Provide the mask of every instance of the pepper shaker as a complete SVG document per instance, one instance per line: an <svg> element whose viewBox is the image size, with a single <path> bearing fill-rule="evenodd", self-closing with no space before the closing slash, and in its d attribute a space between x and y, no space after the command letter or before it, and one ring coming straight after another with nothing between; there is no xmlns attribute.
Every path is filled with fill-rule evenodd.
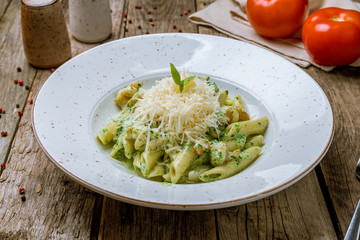
<svg viewBox="0 0 360 240"><path fill-rule="evenodd" d="M24 51L27 59L31 65L41 68L45 68L56 67L62 64L66 61L71 58L71 48L70 41L60 0L21 0L21 14L22 34Z"/></svg>
<svg viewBox="0 0 360 240"><path fill-rule="evenodd" d="M99 42L106 39L111 35L112 29L112 21L109 0L69 0L69 20L70 30L73 37L78 40L83 42L90 43Z"/></svg>

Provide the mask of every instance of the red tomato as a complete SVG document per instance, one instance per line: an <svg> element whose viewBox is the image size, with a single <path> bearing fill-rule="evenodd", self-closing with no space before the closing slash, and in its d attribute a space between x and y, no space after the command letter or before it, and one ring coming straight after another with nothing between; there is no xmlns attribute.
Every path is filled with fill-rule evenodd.
<svg viewBox="0 0 360 240"><path fill-rule="evenodd" d="M311 14L305 22L302 31L302 39L306 50L312 59L317 63L321 65L332 66L342 66L350 64L355 61L360 57L360 12L353 10L348 10L332 7L318 10Z"/></svg>
<svg viewBox="0 0 360 240"><path fill-rule="evenodd" d="M292 35L298 30L300 29L304 21L308 15L309 8L308 4L308 0L248 0L246 6L246 11L248 19L250 23L254 29L258 34L266 37L277 38L281 38L288 37Z"/></svg>

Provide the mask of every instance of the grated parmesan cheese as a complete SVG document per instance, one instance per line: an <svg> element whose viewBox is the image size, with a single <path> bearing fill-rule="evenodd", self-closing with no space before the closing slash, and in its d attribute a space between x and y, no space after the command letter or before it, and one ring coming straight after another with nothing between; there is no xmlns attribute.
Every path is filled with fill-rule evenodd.
<svg viewBox="0 0 360 240"><path fill-rule="evenodd" d="M161 133L166 136L169 141L167 145L167 150L174 150L184 143L190 142L194 142L198 139L203 138L210 127L217 127L219 123L216 113L220 112L224 112L218 100L219 94L215 92L214 87L208 85L208 82L198 77L185 86L183 92L180 94L179 86L175 84L172 77L167 77L157 82L157 84L148 90L143 90L141 99L139 99L129 120L133 126L145 126ZM181 74L182 80L190 75L189 74L184 72Z"/></svg>

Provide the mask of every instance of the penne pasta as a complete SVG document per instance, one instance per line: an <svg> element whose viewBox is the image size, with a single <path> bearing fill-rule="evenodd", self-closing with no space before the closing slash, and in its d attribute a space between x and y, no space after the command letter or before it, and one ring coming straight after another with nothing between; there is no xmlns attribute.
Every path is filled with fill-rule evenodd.
<svg viewBox="0 0 360 240"><path fill-rule="evenodd" d="M116 132L116 126L117 122L115 121L114 121L110 123L105 127L97 133L97 138L105 145L112 141Z"/></svg>
<svg viewBox="0 0 360 240"><path fill-rule="evenodd" d="M224 142L220 142L214 141L212 145L211 143L210 156L210 162L212 166L216 166L220 165L224 163L226 158L227 150L226 144Z"/></svg>
<svg viewBox="0 0 360 240"><path fill-rule="evenodd" d="M133 158L132 157L132 153L136 152L135 151L134 144L134 140L129 139L125 138L123 142L124 152L125 156L129 159Z"/></svg>
<svg viewBox="0 0 360 240"><path fill-rule="evenodd" d="M244 147L245 149L248 148L256 146L261 147L263 146L263 141L264 137L261 135L256 135L252 137L247 141Z"/></svg>
<svg viewBox="0 0 360 240"><path fill-rule="evenodd" d="M252 147L248 149L247 149L240 153L238 157L237 158L234 154L233 156L233 160L228 162L227 163L220 166L215 167L207 171L206 171L199 176L199 179L204 182L206 182L218 180L226 178L238 173L243 170L251 164L259 155L261 151L261 147Z"/></svg>
<svg viewBox="0 0 360 240"><path fill-rule="evenodd" d="M227 151L233 151L237 149L242 149L244 146L246 142L246 136L245 134L241 134L235 138L232 138L224 141L225 145L226 143Z"/></svg>
<svg viewBox="0 0 360 240"><path fill-rule="evenodd" d="M228 90L224 90L220 92L219 99L220 106L226 105L225 104L225 103L228 97Z"/></svg>
<svg viewBox="0 0 360 240"><path fill-rule="evenodd" d="M269 121L267 116L254 120L243 121L235 123L230 124L227 128L226 126L226 132L222 138L222 140L233 138L238 136L241 134L251 135L254 134L259 134L263 133L266 129L268 125Z"/></svg>
<svg viewBox="0 0 360 240"><path fill-rule="evenodd" d="M161 151L154 151L156 152L149 151L145 151L141 154L140 165L140 169L141 173L145 176L148 176L150 172L153 168L158 159L163 155L163 152Z"/></svg>
<svg viewBox="0 0 360 240"><path fill-rule="evenodd" d="M117 105L122 109L125 107L128 102L135 94L139 89L143 85L142 82L136 82L129 85L129 86L125 88L120 90L117 94L116 98L114 100Z"/></svg>
<svg viewBox="0 0 360 240"><path fill-rule="evenodd" d="M209 77L204 78L186 73L179 74L172 64L171 72L173 77L161 79L154 87L147 90L141 89L143 82L135 82L118 91L114 100L120 109L118 117L95 134L103 146L109 143L113 144L110 156L120 161L131 168L139 175L147 179L178 184L208 182L223 179L234 175L242 171L259 157L264 138L263 136L269 124L269 120L267 116L256 119L250 119L240 94L233 99L227 90L220 91L216 84L209 82Z"/></svg>
<svg viewBox="0 0 360 240"><path fill-rule="evenodd" d="M180 178L190 165L191 161L195 158L197 154L193 147L194 146L188 145L186 147L177 154L175 156L170 166L170 178L172 183L177 183Z"/></svg>
<svg viewBox="0 0 360 240"><path fill-rule="evenodd" d="M154 165L156 166L152 169L147 177L150 178L160 177L161 176L165 174L165 167L161 165Z"/></svg>

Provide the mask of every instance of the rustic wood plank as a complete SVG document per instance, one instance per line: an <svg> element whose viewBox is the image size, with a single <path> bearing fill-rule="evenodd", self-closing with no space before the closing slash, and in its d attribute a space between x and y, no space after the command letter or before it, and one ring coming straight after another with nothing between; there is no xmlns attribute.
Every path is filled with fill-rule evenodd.
<svg viewBox="0 0 360 240"><path fill-rule="evenodd" d="M157 239L216 239L216 229L213 211L193 211L189 212L183 211L176 211L153 209L132 205L109 199L108 198L104 207L106 209L104 217L104 234L101 239Z"/></svg>
<svg viewBox="0 0 360 240"><path fill-rule="evenodd" d="M1 20L4 15L4 14L6 11L11 1L12 0L4 0L0 2L0 22Z"/></svg>
<svg viewBox="0 0 360 240"><path fill-rule="evenodd" d="M183 15L184 11L195 11L195 2L190 0L178 1L174 1L158 0L154 1L146 0L141 1L129 1L129 6L127 12L128 15L127 20L125 37L134 36L143 34L162 33L171 33L178 32L180 28L182 32L197 32L197 27L189 22L187 19L187 15ZM137 9L136 6L141 6L141 9ZM174 24L177 29L172 29ZM148 14L148 9L152 13ZM154 26L150 25L153 21Z"/></svg>
<svg viewBox="0 0 360 240"><path fill-rule="evenodd" d="M239 239L338 239L332 225L328 212L321 194L317 194L320 189L317 185L318 191L313 191L313 183L317 181L315 172L313 171L302 180L291 187L272 196L264 199L241 206L225 209L217 210L217 218L218 222L220 239L228 239L235 236Z"/></svg>
<svg viewBox="0 0 360 240"><path fill-rule="evenodd" d="M95 240L103 233L100 233L101 225L101 219L104 201L104 196L99 194L95 194L95 199L94 208L92 216L92 221L91 225L90 238L91 240Z"/></svg>
<svg viewBox="0 0 360 240"><path fill-rule="evenodd" d="M11 78L11 84L4 82L4 88L0 87L0 101L6 99L5 103L10 104L11 108L4 104L7 118L2 117L1 127L9 125L10 119L14 129L12 134L0 140L8 139L7 146L14 140L8 155L6 168L2 173L0 180L0 239L96 239L99 228L99 222L102 205L102 196L86 189L73 181L51 163L42 151L36 141L31 130L31 104L26 105L23 116L17 129L16 125L19 118L13 106L18 99L22 99L21 108L37 93L41 86L52 73L48 70L37 70L28 65L23 55L22 50L19 1L12 0L2 20L0 33L4 36L0 41L0 59L8 64L5 66L1 65L1 77ZM98 44L87 45L72 39L73 56ZM123 1L111 0L111 6L113 14L113 18L118 19L122 13ZM120 26L118 21L114 21L113 34L107 41L114 39L120 33ZM17 84L17 91L13 90L14 86L13 80L19 77L23 75L24 85L21 89ZM25 91L25 85L30 85L35 77L34 83L30 92ZM25 195L20 195L18 191L20 187L25 188ZM22 68L21 73L16 72L18 65ZM26 201L21 201L21 196L26 196ZM67 7L67 2L63 1L64 6ZM98 218L92 220L93 215ZM15 130L18 132L14 138ZM16 73L12 73L15 68Z"/></svg>
<svg viewBox="0 0 360 240"><path fill-rule="evenodd" d="M357 180L355 174L355 167L360 155L360 150L359 146L360 138L360 105L356 103L360 103L360 69L352 68L338 68L327 74L325 79L322 72L314 68L307 71L319 84L323 88L329 99L333 109L335 121L335 134L332 145L329 150L326 156L320 165L330 197L329 204L333 205L336 215L334 217L337 222L339 230L339 238L343 238L350 222L360 196L360 184Z"/></svg>
<svg viewBox="0 0 360 240"><path fill-rule="evenodd" d="M20 1L12 0L5 8L5 3L9 1L2 1L0 5L6 11L0 21L0 77L0 106L3 110L3 112L0 116L0 131L7 131L8 135L7 137L0 137L0 162L6 162L6 157L9 151L11 143L14 137L20 117L19 118L18 111L24 108L29 91L25 89L31 86L36 71L26 62L23 50L21 39L20 15L19 11L20 5ZM23 80L24 85L14 84L14 79Z"/></svg>

